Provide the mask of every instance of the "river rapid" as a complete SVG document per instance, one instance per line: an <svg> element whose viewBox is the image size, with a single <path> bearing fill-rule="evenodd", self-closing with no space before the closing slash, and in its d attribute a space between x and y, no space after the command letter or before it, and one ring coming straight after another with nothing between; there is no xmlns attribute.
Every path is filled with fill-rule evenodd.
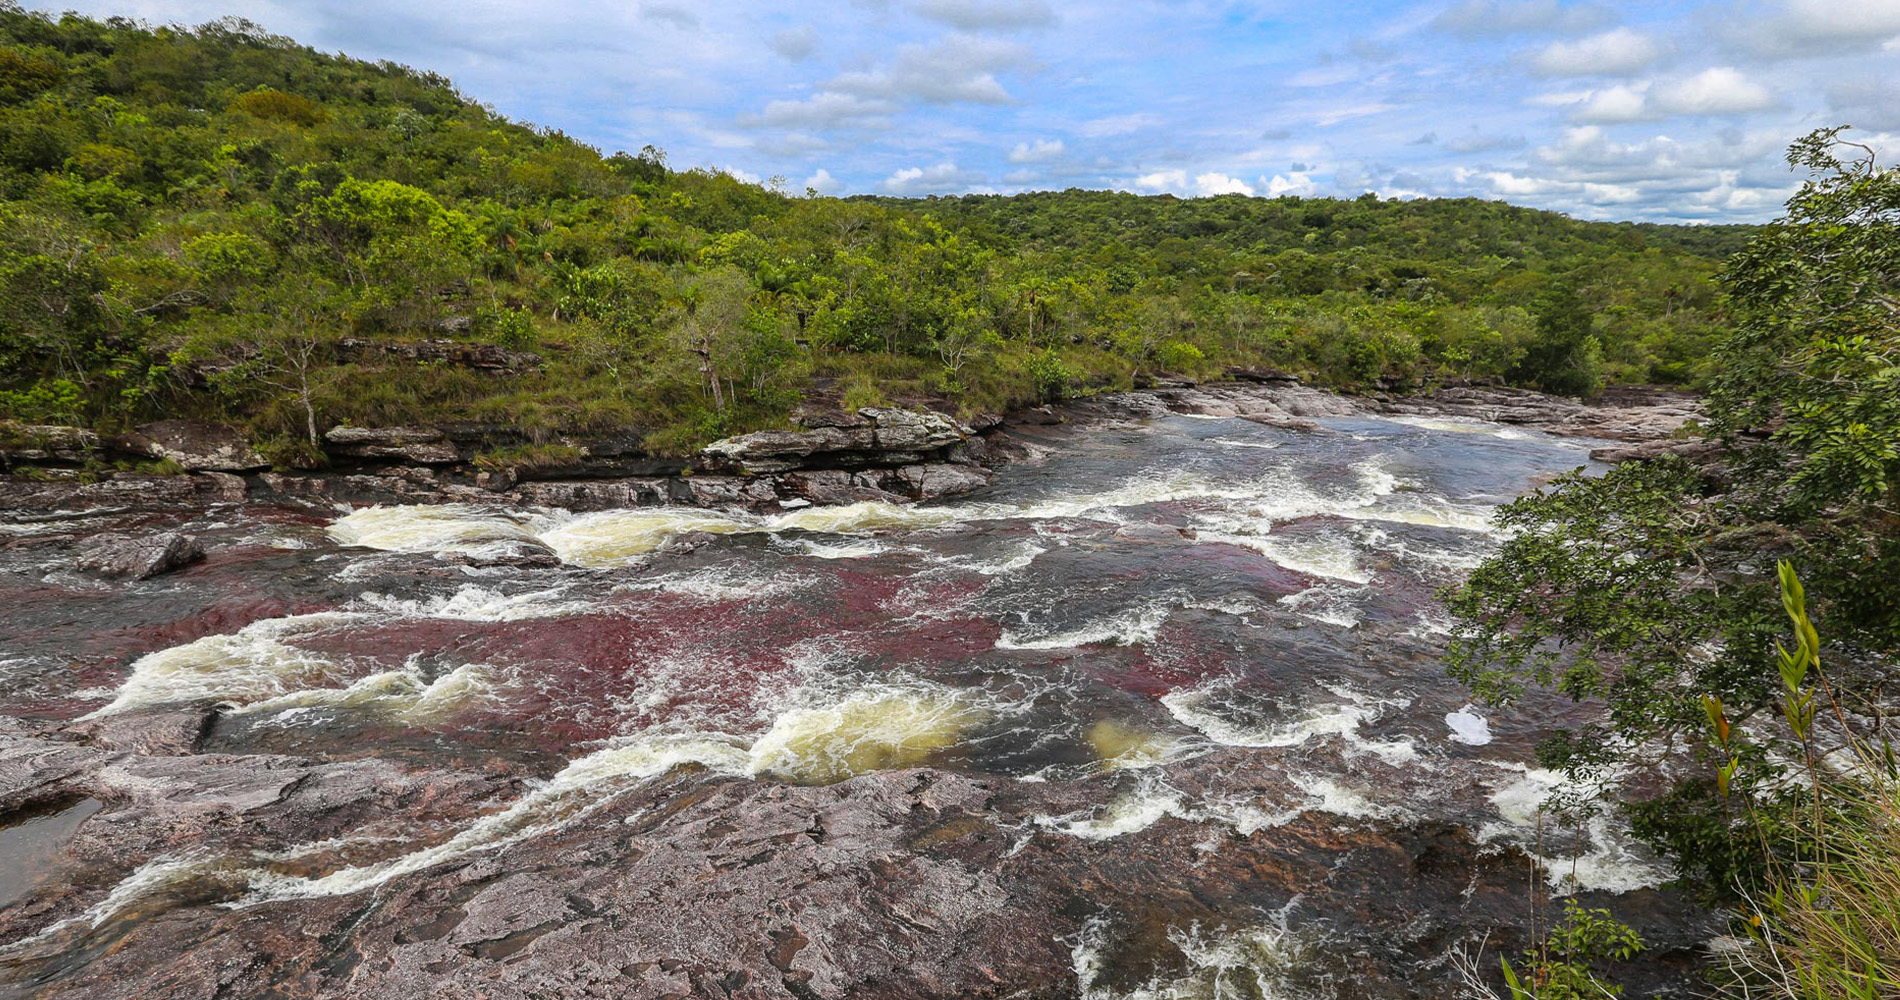
<svg viewBox="0 0 1900 1000"><path fill-rule="evenodd" d="M281 996L509 995L1311 997L1454 996L1458 953L1520 945L1537 909L1569 893L1617 910L1683 956L1696 946L1659 868L1610 817L1540 821L1539 803L1561 780L1530 763L1538 739L1587 710L1538 697L1505 712L1474 705L1441 666L1447 621L1433 598L1497 545L1492 510L1554 473L1588 465L1589 441L1469 420L1333 416L1304 431L1230 418L1134 415L1012 431L1031 457L1005 466L990 488L950 503L803 508L768 514L653 507L580 514L544 509L248 503L195 511L14 512L0 535L0 693L16 748L0 775L38 774L0 819L0 903L0 992L50 996L209 996L233 982ZM70 569L70 540L104 530L190 532L210 554L187 570L136 584L100 582ZM46 761L75 749L74 778L45 778Z"/></svg>

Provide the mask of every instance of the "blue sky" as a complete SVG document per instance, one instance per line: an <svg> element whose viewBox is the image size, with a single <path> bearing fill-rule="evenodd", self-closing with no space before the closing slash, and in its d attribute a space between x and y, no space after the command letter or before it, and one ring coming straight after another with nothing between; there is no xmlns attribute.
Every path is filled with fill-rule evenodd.
<svg viewBox="0 0 1900 1000"><path fill-rule="evenodd" d="M1148 192L1490 197L1596 219L1755 221L1773 217L1796 182L1780 157L1789 140L1817 126L1850 122L1879 149L1900 151L1900 0L1770 0L1616 3L1551 0L1434 0L1349 3L1199 0L808 0L804 3L538 0L86 0L33 6L192 24L233 13L324 50L437 70L504 114L556 127L606 150L662 146L675 166L712 166L798 192L924 194L1088 187Z"/></svg>

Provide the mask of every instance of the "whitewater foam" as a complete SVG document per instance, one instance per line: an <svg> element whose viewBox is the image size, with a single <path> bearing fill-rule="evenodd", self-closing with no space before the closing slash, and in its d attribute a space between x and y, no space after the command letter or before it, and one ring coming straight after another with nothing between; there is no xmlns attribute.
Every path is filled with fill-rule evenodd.
<svg viewBox="0 0 1900 1000"><path fill-rule="evenodd" d="M1228 746L1259 748L1283 748L1299 746L1317 738L1335 737L1342 741L1348 754L1370 753L1393 765L1417 760L1418 752L1412 739L1374 740L1360 735L1360 727L1381 717L1388 710L1410 706L1410 699L1372 698L1343 687L1322 686L1343 701L1305 706L1303 716L1288 723L1262 722L1235 718L1232 682L1218 681L1192 688L1177 689L1161 697L1161 704L1180 722L1198 731L1216 743Z"/></svg>
<svg viewBox="0 0 1900 1000"><path fill-rule="evenodd" d="M1173 599L1161 599L1139 607L1126 609L1111 616L1067 631L1045 632L1026 625L1022 631L1005 627L994 648L1006 650L1036 650L1078 648L1093 645L1131 646L1152 643L1169 618L1174 606Z"/></svg>

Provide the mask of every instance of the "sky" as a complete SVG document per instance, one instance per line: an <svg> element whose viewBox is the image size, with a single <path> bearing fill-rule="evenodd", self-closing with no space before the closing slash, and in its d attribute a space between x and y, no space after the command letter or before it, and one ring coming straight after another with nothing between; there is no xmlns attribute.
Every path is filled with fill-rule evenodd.
<svg viewBox="0 0 1900 1000"><path fill-rule="evenodd" d="M658 145L675 168L707 166L795 193L924 195L1085 188L1180 194L1476 196L1600 219L1676 222L1754 222L1774 217L1800 180L1782 159L1787 143L1814 128L1845 123L1875 149L1900 151L1900 0L1786 0L1605 2L1553 0L1097 0L1083 4L1053 0L615 0L72 0L28 6L190 25L233 14L319 49L435 70L502 114L558 128L607 152Z"/></svg>

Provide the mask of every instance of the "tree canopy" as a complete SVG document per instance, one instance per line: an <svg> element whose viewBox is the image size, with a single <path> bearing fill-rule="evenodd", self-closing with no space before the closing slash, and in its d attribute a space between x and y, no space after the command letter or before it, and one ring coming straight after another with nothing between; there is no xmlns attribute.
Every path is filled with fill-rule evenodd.
<svg viewBox="0 0 1900 1000"><path fill-rule="evenodd" d="M530 433L637 432L657 454L686 451L722 434L783 424L798 400L823 394L861 404L932 399L971 412L1130 382L1147 374L1213 375L1228 365L1278 367L1333 386L1440 377L1500 378L1585 395L1603 381L1690 383L1702 378L1721 308L1710 278L1744 229L1594 224L1494 202L1219 197L1193 200L1081 191L921 200L795 197L713 171L676 169L655 147L604 155L557 130L505 120L432 73L322 54L234 18L192 28L33 13L5 3L0 23L0 418L115 428L168 414L239 422L291 465L322 461L313 430L333 423L388 424L454 419L511 423ZM487 371L364 347L426 340L512 352Z"/></svg>

